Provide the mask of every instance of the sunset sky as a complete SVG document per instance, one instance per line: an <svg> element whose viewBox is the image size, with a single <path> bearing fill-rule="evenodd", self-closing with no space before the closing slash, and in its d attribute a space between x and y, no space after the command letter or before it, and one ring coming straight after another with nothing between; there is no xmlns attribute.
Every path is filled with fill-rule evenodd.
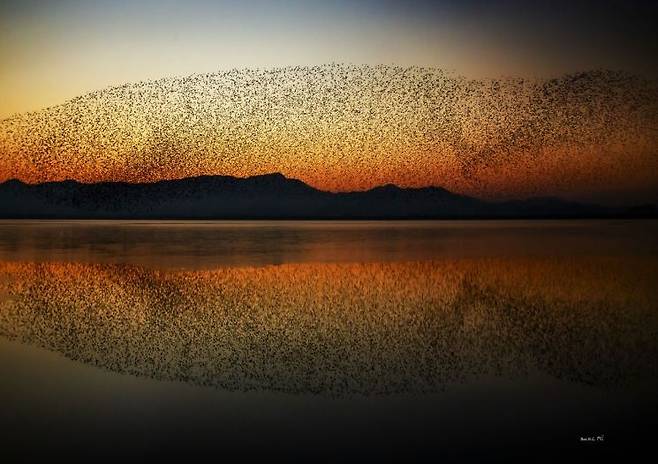
<svg viewBox="0 0 658 464"><path fill-rule="evenodd" d="M658 76L655 2L392 1L252 1L26 1L0 1L0 120L0 181L15 177L31 182L73 178L83 181L114 180L142 181L202 174L252 175L276 170L329 190L362 189L389 182L405 186L442 185L456 191L490 198L541 195L629 201L658 199L655 83ZM577 82L564 75L600 69L619 71L623 74L591 74ZM105 93L85 94L123 84L131 84ZM146 83L160 78L183 78ZM338 88L343 97L333 101ZM341 63L337 69L322 65Z"/></svg>
<svg viewBox="0 0 658 464"><path fill-rule="evenodd" d="M603 68L657 75L658 44L655 30L656 2L598 1L426 1L319 1L285 0L264 1L156 0L139 1L125 0L90 1L74 0L4 0L0 4L0 117L54 105L89 91L130 82L245 67L263 67L338 63L416 65L448 68L470 77L495 77L513 75L552 77L567 72Z"/></svg>

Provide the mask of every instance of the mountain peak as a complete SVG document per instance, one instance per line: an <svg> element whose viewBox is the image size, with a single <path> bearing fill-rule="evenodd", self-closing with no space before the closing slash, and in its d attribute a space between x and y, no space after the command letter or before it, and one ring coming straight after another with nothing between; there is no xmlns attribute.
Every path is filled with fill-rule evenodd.
<svg viewBox="0 0 658 464"><path fill-rule="evenodd" d="M405 190L400 187L392 183L388 183L380 186L377 186L369 190L371 192L398 192L403 190Z"/></svg>
<svg viewBox="0 0 658 464"><path fill-rule="evenodd" d="M268 173L251 176L253 178L265 178L274 179L287 180L288 178L283 174L279 172L270 172L272 173Z"/></svg>

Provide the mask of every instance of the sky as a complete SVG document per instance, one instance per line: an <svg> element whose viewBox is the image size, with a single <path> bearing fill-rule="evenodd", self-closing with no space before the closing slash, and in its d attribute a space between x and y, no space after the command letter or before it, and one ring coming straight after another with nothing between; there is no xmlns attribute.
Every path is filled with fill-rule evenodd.
<svg viewBox="0 0 658 464"><path fill-rule="evenodd" d="M543 196L610 202L658 201L658 42L656 28L658 2L600 1L357 1L170 1L0 0L0 181L15 177L31 183L72 178L86 182L113 180L146 181L206 174L251 175L277 171L331 191L361 190L388 183L411 187L441 185L454 191L492 199Z"/></svg>
<svg viewBox="0 0 658 464"><path fill-rule="evenodd" d="M228 69L334 63L416 65L446 68L470 77L527 76L555 76L568 72L605 68L658 76L658 42L655 29L658 8L656 2L600 1L420 1L301 1L293 0L253 1L162 0L158 1L2 0L0 6L0 118L59 104L83 93L115 85L170 76L182 76Z"/></svg>

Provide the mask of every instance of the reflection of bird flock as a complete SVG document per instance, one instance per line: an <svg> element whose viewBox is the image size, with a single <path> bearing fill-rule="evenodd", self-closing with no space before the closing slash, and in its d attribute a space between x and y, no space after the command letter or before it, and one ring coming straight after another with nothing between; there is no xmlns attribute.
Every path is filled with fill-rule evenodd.
<svg viewBox="0 0 658 464"><path fill-rule="evenodd" d="M599 168L598 177L629 169L655 166L658 119L658 89L654 82L615 72L602 71L576 74L548 80L513 79L471 80L434 69L413 67L328 65L311 67L291 67L266 70L236 70L129 84L90 93L42 111L15 116L0 122L0 175L31 181L60 180L67 177L87 181L110 180L142 181L205 174L248 175L279 171L322 188L349 189L391 182L402 184L446 184L446 176L455 175L475 184L489 168L522 169L559 151L563 163L585 163L591 171Z"/></svg>
<svg viewBox="0 0 658 464"><path fill-rule="evenodd" d="M292 264L259 267L223 268L210 271L159 270L129 265L4 263L0 267L0 334L55 350L71 358L119 372L238 390L262 389L335 395L435 391L450 383L471 380L483 375L524 376L536 371L569 380L604 386L626 381L656 379L656 293L652 287L656 261L642 260L622 267L614 258L584 258L579 261L545 259L531 260L450 260L421 262Z"/></svg>

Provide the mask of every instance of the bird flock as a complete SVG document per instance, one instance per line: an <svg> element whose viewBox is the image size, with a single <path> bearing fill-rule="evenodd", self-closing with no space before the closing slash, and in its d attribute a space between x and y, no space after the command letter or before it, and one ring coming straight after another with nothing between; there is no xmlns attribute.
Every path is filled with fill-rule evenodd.
<svg viewBox="0 0 658 464"><path fill-rule="evenodd" d="M0 261L0 332L2 336L54 350L70 358L116 372L237 391L261 390L333 396L436 392L457 383L476 382L493 375L516 380L538 374L603 388L636 382L655 382L658 351L655 275L656 259L585 256L578 258L455 258L421 261L306 263L216 268L211 270L169 269L129 264Z"/></svg>
<svg viewBox="0 0 658 464"><path fill-rule="evenodd" d="M87 182L114 181L142 182L209 174L246 176L277 171L325 190L358 190L389 183L405 186L443 185L450 190L484 196L571 192L601 188L650 188L658 185L658 84L654 81L615 71L593 71L546 79L513 78L472 79L434 68L332 64L265 69L239 69L128 84L96 91L40 111L16 115L0 121L0 180L17 178L30 183L70 179Z"/></svg>

